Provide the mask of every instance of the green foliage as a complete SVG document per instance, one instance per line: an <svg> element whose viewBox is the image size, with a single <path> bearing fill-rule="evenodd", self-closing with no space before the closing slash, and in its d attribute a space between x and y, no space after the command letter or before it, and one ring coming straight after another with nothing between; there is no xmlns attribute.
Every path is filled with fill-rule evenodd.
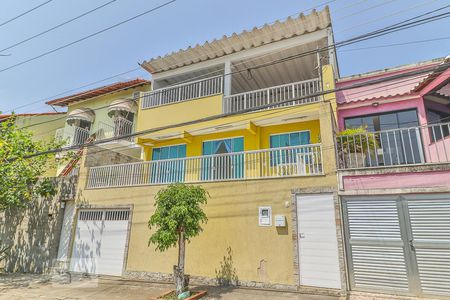
<svg viewBox="0 0 450 300"><path fill-rule="evenodd" d="M227 255L223 257L223 260L220 264L220 268L219 270L215 269L217 283L221 286L225 286L236 285L238 284L238 278L237 274L236 269L233 264L232 251L231 247L227 247Z"/></svg>
<svg viewBox="0 0 450 300"><path fill-rule="evenodd" d="M337 134L338 138L338 150L342 150L346 153L362 153L375 149L377 145L377 141L374 134L367 131L366 127L361 127L354 128L349 128L340 132Z"/></svg>
<svg viewBox="0 0 450 300"><path fill-rule="evenodd" d="M24 158L29 155L61 146L54 142L34 141L32 133L28 130L22 129L16 126L14 116L0 123L0 210L4 210L13 207L24 207L35 196L44 193L50 195L52 192L49 182L45 180L39 181L39 177L43 175L47 169L51 167L52 160L50 159L55 156L51 154L42 155L31 158Z"/></svg>
<svg viewBox="0 0 450 300"><path fill-rule="evenodd" d="M149 240L149 244L155 244L158 251L164 251L176 245L178 240L179 232L182 230L187 241L196 236L202 231L201 225L207 222L207 218L201 207L202 204L206 204L209 194L200 186L187 185L179 183L172 184L167 187L160 190L155 197L155 204L156 210L149 220L148 225L150 229L157 228Z"/></svg>

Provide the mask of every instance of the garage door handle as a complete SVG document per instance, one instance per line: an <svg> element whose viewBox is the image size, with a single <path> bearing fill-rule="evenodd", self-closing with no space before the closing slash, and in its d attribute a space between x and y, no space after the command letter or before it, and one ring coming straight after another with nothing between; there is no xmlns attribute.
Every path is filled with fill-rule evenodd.
<svg viewBox="0 0 450 300"><path fill-rule="evenodd" d="M413 244L413 240L411 240L413 239L409 240L409 244L412 251L415 251L415 246Z"/></svg>

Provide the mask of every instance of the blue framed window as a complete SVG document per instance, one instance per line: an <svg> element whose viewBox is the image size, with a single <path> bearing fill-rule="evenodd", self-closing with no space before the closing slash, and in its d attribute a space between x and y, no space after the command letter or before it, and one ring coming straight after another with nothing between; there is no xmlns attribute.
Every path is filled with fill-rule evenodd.
<svg viewBox="0 0 450 300"><path fill-rule="evenodd" d="M244 140L242 137L233 138L209 141L203 142L202 155L213 155L217 154L219 156L212 156L203 158L201 177L202 180L221 180L242 178L244 175L244 154L241 154L229 156L219 154L224 154L238 152L242 152L244 149Z"/></svg>
<svg viewBox="0 0 450 300"><path fill-rule="evenodd" d="M154 164L152 169L151 176L151 183L165 183L182 182L184 181L185 167L185 160L174 160L174 159L186 157L186 147L185 143L180 145L169 146L163 147L153 148L152 153L152 161L159 161Z"/></svg>
<svg viewBox="0 0 450 300"><path fill-rule="evenodd" d="M297 132L293 132L280 134L270 135L270 148L277 148L294 146L305 145L310 144L310 131L301 131ZM271 165L275 166L279 164L294 163L296 162L297 153L301 153L302 149L292 149L288 150L286 149L275 152L271 152Z"/></svg>

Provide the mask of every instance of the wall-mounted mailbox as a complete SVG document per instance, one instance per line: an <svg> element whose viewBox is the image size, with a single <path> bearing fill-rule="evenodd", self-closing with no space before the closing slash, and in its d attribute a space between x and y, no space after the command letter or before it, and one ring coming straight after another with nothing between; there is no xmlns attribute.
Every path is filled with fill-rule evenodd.
<svg viewBox="0 0 450 300"><path fill-rule="evenodd" d="M278 227L286 227L286 219L285 215L275 215L275 226Z"/></svg>
<svg viewBox="0 0 450 300"><path fill-rule="evenodd" d="M269 206L265 206L263 207L259 207L259 226L271 226L272 224L272 220L271 207Z"/></svg>

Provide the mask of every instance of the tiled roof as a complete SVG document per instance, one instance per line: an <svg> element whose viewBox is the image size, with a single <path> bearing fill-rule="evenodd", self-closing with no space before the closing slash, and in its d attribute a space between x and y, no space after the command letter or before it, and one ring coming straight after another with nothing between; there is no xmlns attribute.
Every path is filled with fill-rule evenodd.
<svg viewBox="0 0 450 300"><path fill-rule="evenodd" d="M220 57L233 53L261 46L289 38L298 36L326 28L331 26L331 19L328 5L323 10L319 11L314 10L308 15L301 14L297 17L290 17L281 22L277 21L272 24L266 24L259 28L254 28L250 31L245 30L240 33L235 33L203 44L173 52L164 56L159 56L143 62L141 66L153 74Z"/></svg>
<svg viewBox="0 0 450 300"><path fill-rule="evenodd" d="M372 100L378 100L406 95L415 93L415 89L428 77L431 72L428 72L408 77L395 79L384 82L346 90L337 92L336 95L338 104ZM336 83L337 88L345 87L374 80L419 70L428 68L431 66L440 64L437 62L431 62L414 66L410 65L404 68L396 68L393 70L388 69L382 72L377 72L373 74L357 76L353 76L349 79L343 79Z"/></svg>
<svg viewBox="0 0 450 300"><path fill-rule="evenodd" d="M128 81L124 82L120 82L108 85L85 91L72 95L56 99L47 102L45 103L49 105L60 106L66 106L72 103L92 98L119 91L144 85L150 83L150 81L143 79L138 78Z"/></svg>
<svg viewBox="0 0 450 300"><path fill-rule="evenodd" d="M43 113L31 113L13 114L0 114L0 119L3 119L8 118L14 115L15 116L23 117L34 116L38 116L55 115L64 114L67 112L45 112Z"/></svg>

